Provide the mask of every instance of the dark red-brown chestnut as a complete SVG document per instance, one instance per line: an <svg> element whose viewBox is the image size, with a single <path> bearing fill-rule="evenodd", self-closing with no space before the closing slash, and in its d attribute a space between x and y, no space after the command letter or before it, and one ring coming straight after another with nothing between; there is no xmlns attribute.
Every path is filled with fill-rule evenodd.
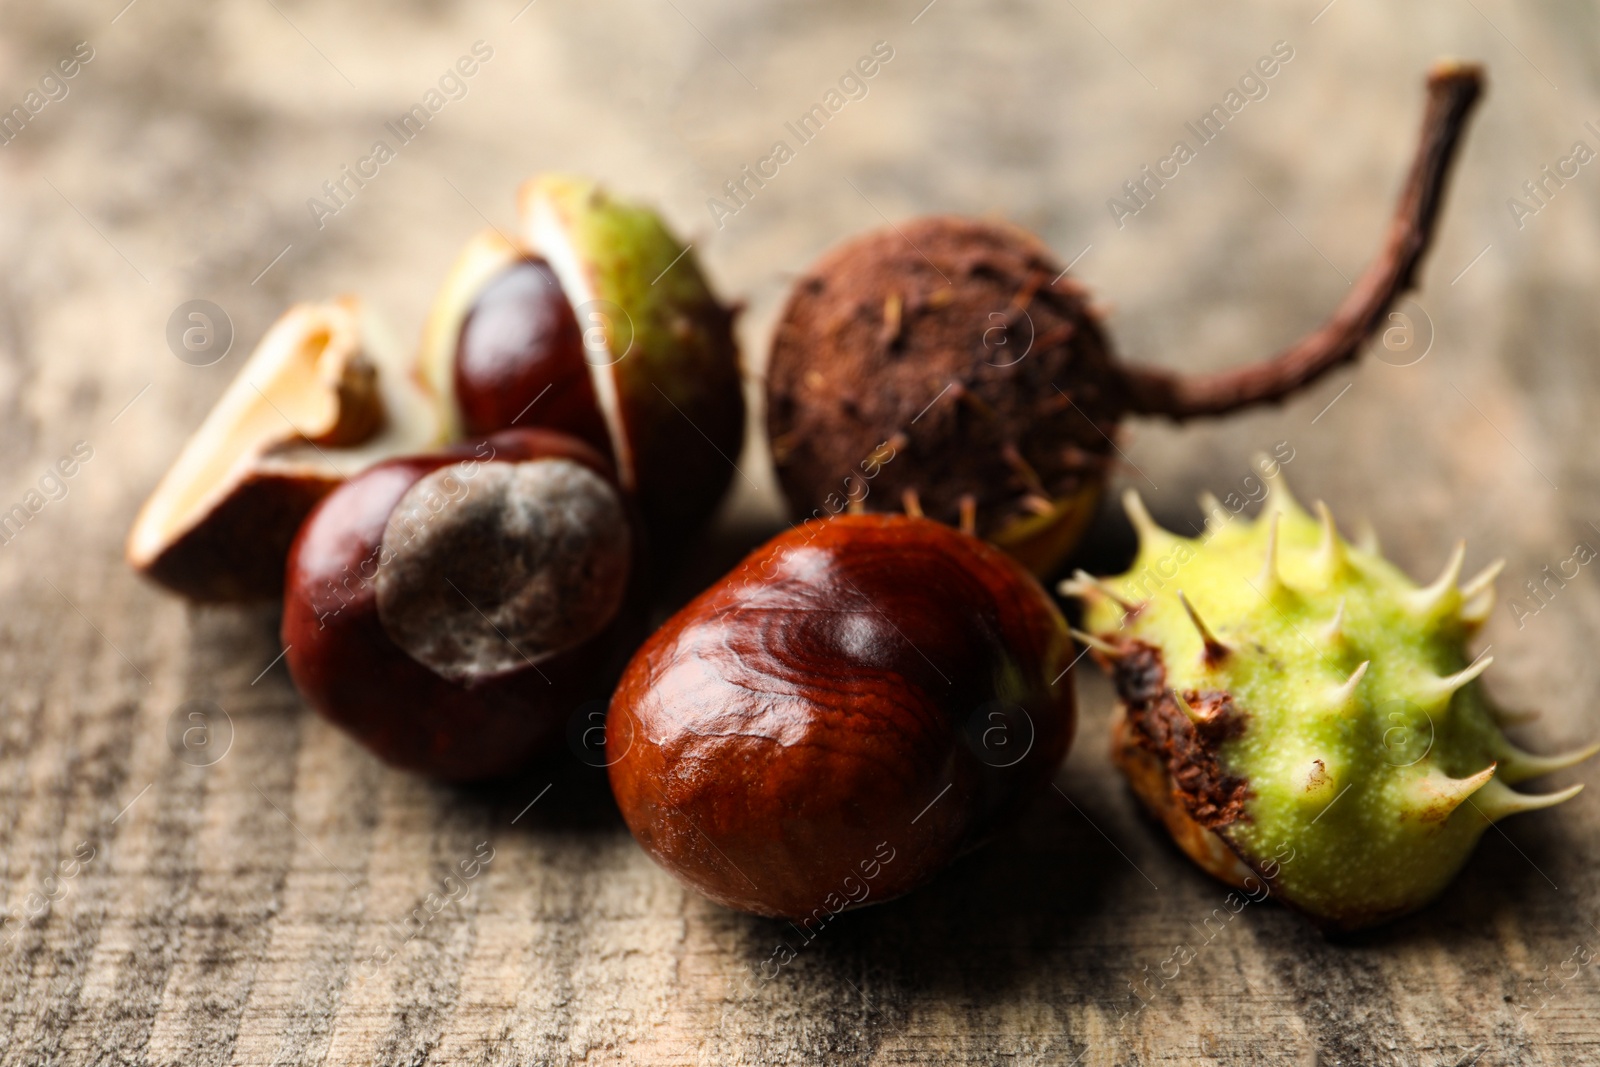
<svg viewBox="0 0 1600 1067"><path fill-rule="evenodd" d="M547 261L534 256L515 260L488 281L465 316L458 339L454 367L456 397L465 431L469 434L484 434L521 424L572 433L607 456L611 450L608 429L597 402L579 324L570 303Z"/></svg>
<svg viewBox="0 0 1600 1067"><path fill-rule="evenodd" d="M797 282L776 331L767 377L767 429L780 481L795 515L822 517L850 508L918 510L943 521L970 526L1042 575L1059 568L1090 520L1115 456L1118 425L1128 415L1157 415L1180 421L1282 399L1357 354L1399 296L1410 288L1430 240L1448 171L1483 79L1479 68L1451 62L1432 71L1421 141L1380 252L1324 325L1267 361L1210 374L1122 364L1083 290L1038 238L1003 223L947 217L920 218L864 235L831 249Z"/></svg>
<svg viewBox="0 0 1600 1067"><path fill-rule="evenodd" d="M917 517L861 515L807 523L777 536L674 616L634 655L612 700L606 731L612 788L625 820L647 853L678 878L719 903L750 912L820 924L843 909L903 895L991 835L1047 784L1067 751L1074 728L1070 637L1060 613L1038 583L1005 554L945 525Z"/></svg>
<svg viewBox="0 0 1600 1067"><path fill-rule="evenodd" d="M543 430L509 430L425 455L388 460L354 477L322 500L301 529L288 556L282 635L292 679L311 705L392 765L449 780L483 778L510 771L561 735L571 710L600 687L613 640L622 629L635 553L633 522L605 459L574 437Z"/></svg>

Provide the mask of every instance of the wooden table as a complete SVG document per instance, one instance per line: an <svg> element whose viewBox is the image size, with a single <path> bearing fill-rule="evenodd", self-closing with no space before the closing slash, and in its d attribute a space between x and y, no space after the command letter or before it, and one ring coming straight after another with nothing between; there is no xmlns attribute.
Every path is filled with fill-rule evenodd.
<svg viewBox="0 0 1600 1067"><path fill-rule="evenodd" d="M1194 494L1237 484L1254 449L1291 442L1293 485L1347 517L1372 516L1391 554L1417 577L1432 577L1458 535L1469 538L1468 570L1505 554L1504 605L1486 628L1497 697L1545 713L1521 734L1529 747L1561 748L1600 734L1600 580L1586 568L1533 614L1522 584L1600 540L1595 405L1600 399L1596 163L1520 214L1507 201L1581 140L1600 149L1595 11L1586 4L1303 2L1121 7L1106 0L755 5L728 0L324 5L287 1L5 3L0 88L7 108L84 40L94 55L1 151L0 511L26 499L49 465L84 441L93 457L0 551L0 905L17 910L54 895L0 950L0 1063L1252 1064L1568 1064L1600 1062L1600 968L1600 875L1600 800L1593 795L1493 830L1444 902L1358 939L1333 943L1275 904L1249 906L1207 942L1196 931L1225 895L1146 823L1106 760L1109 687L1084 669L1080 737L1056 784L1016 827L912 897L841 918L771 981L748 980L787 930L709 905L650 864L620 823L599 774L564 755L494 788L450 789L388 770L300 705L281 664L273 609L191 608L128 573L119 546L137 506L270 320L291 300L357 289L413 332L455 249L487 220L508 223L515 182L545 168L585 170L664 206L725 292L743 297L751 398L787 279L835 239L920 212L997 213L1041 232L1103 300L1129 358L1216 367L1269 352L1321 318L1375 246L1420 113L1422 70L1441 53L1483 58L1492 73L1410 321L1431 346L1379 352L1284 407L1210 426L1131 425L1123 474L1170 524L1197 519ZM1106 204L1281 39L1295 55L1214 142L1120 227ZM719 228L706 204L880 40L895 56L814 140ZM306 205L480 39L494 52L456 98L319 229ZM765 452L754 431L724 516L676 587L685 596L782 523ZM174 359L163 338L172 309L197 297L225 307L238 334L230 356L203 369ZM195 699L220 704L234 729L227 755L207 767L174 758L168 723ZM417 929L399 925L458 861L493 850L469 894ZM1141 1011L1129 991L1182 943L1197 954ZM1127 558L1126 524L1105 514L1085 557L1107 570ZM1596 781L1595 764L1550 782Z"/></svg>

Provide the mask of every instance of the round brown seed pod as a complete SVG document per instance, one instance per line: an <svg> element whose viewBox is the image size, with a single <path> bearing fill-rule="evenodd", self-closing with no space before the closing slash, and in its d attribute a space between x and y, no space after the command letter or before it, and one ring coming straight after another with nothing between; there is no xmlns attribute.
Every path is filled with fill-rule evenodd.
<svg viewBox="0 0 1600 1067"><path fill-rule="evenodd" d="M1041 242L1014 226L945 216L915 220L855 238L828 252L797 282L776 332L767 377L767 429L781 485L795 514L815 518L847 509L908 510L966 526L1010 551L1038 574L1056 570L1076 544L1105 483L1121 419L1129 415L1158 415L1179 421L1281 400L1357 354L1399 296L1410 289L1432 235L1447 177L1467 118L1482 90L1482 71L1474 66L1447 62L1431 71L1421 139L1381 250L1325 324L1266 361L1209 375L1121 364L1079 285Z"/></svg>

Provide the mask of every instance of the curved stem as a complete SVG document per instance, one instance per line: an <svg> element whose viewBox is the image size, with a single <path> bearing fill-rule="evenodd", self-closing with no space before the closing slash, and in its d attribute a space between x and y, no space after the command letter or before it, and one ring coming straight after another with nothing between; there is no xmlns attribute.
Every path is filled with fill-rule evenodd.
<svg viewBox="0 0 1600 1067"><path fill-rule="evenodd" d="M1447 178L1467 120L1483 89L1483 71L1479 66L1452 62L1437 64L1427 77L1428 99L1417 153L1395 209L1384 248L1361 275L1331 317L1311 334L1264 361L1215 373L1191 375L1149 367L1130 367L1123 370L1131 412L1160 415L1179 421L1195 417L1222 414L1254 404L1280 401L1336 366L1353 359L1399 296L1413 287L1414 274L1429 245Z"/></svg>

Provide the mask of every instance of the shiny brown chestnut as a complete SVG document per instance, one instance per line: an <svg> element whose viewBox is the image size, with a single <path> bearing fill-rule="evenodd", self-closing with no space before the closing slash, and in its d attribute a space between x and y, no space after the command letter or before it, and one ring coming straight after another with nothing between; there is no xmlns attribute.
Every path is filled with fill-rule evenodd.
<svg viewBox="0 0 1600 1067"><path fill-rule="evenodd" d="M454 367L455 394L466 433L484 434L521 424L557 430L575 435L606 455L611 453L609 430L598 406L578 320L548 261L532 256L516 259L486 283L462 322Z"/></svg>
<svg viewBox="0 0 1600 1067"><path fill-rule="evenodd" d="M282 632L292 679L311 706L391 764L448 780L483 778L510 771L560 736L573 708L603 685L605 666L625 623L630 576L635 569L633 521L605 458L571 436L542 430L509 430L421 456L392 459L351 479L320 502L296 537L288 559Z"/></svg>
<svg viewBox="0 0 1600 1067"><path fill-rule="evenodd" d="M624 818L646 852L678 878L721 904L754 913L822 924L840 911L904 894L989 837L1047 785L1070 745L1076 715L1068 671L1074 653L1066 625L1051 599L1022 567L996 548L930 519L884 515L848 515L794 527L755 551L739 567L676 614L634 655L613 698L606 730L612 788Z"/></svg>

